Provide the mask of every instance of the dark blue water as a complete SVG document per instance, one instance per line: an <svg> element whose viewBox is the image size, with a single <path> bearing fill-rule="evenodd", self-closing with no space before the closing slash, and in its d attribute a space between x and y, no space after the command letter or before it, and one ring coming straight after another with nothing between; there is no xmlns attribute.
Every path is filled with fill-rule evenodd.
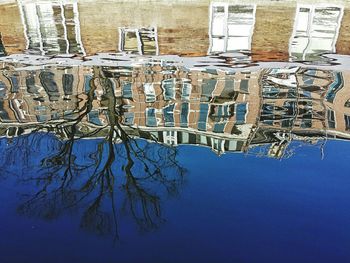
<svg viewBox="0 0 350 263"><path fill-rule="evenodd" d="M348 175L349 143L342 141L327 141L324 151L325 155L322 161L319 147L306 145L297 149L290 158L280 160L237 153L216 155L209 148L192 146L178 146L176 156L177 166L187 169L183 177L176 185L176 193L169 194L158 180L150 180L142 185L145 190L158 196L161 213L159 217L149 209L154 225L138 221L124 202L128 197L122 186L125 182L121 158L116 160L112 170L119 173L115 177L114 203L117 226L115 224L102 233L95 230L98 224L87 227L81 222L84 212L95 196L78 204L63 200L62 196L33 201L38 190L42 189L44 182L39 180L40 173L45 174L41 161L48 156L53 156L62 146L54 136L37 134L31 136L25 153L18 147L11 151L11 147L29 139L18 138L11 142L6 139L1 139L0 228L0 262L349 262L350 223L350 179ZM77 140L74 152L80 165L92 162L93 158L87 154L97 147L101 140ZM86 171L80 173L76 182L65 189L76 193L91 174ZM100 210L110 214L111 200L107 195ZM52 179L46 193L52 194L61 181ZM175 168L171 166L165 176L176 176ZM148 151L165 147L152 142ZM33 204L24 209L22 204L31 199ZM47 204L56 205L49 214ZM136 167L133 171L137 174L141 168ZM121 153L121 145L114 147ZM149 144L139 140L140 145ZM46 152L51 146L51 153ZM138 204L136 211L141 209ZM38 178L32 181L28 178Z"/></svg>

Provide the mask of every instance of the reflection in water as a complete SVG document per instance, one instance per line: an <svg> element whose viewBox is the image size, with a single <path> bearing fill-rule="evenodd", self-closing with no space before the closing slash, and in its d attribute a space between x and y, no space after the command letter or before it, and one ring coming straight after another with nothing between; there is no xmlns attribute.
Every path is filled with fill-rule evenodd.
<svg viewBox="0 0 350 263"><path fill-rule="evenodd" d="M322 146L327 138L349 139L349 94L345 83L350 73L302 67L275 68L235 72L215 70L191 70L164 62L131 67L75 66L70 67L50 66L42 68L31 67L18 69L11 63L5 63L0 77L1 92L0 109L2 143L1 170L16 174L20 183L35 184L34 191L25 192L23 202L18 208L19 213L49 219L53 219L70 210L83 210L81 217L81 227L99 234L117 233L117 209L130 213L141 229L148 230L158 226L162 222L161 211L161 199L166 194L175 195L183 181L185 170L177 161L177 145L184 144L200 145L209 147L218 154L235 151L277 158L286 158L293 154L293 149L287 146L294 140ZM120 201L119 191L123 193L124 201ZM18 168L17 159L23 160Z"/></svg>
<svg viewBox="0 0 350 263"><path fill-rule="evenodd" d="M2 16L5 21L0 24L0 31L6 39L5 44L9 54L24 52L28 54L43 55L87 55L93 55L99 52L120 52L124 54L201 56L210 55L220 55L225 58L230 53L236 54L230 62L237 66L264 61L278 61L282 60L331 64L332 60L322 55L332 53L350 54L348 47L349 36L347 32L348 17L346 13L349 5L321 4L272 3L267 4L247 2L238 3L214 1L210 3L189 3L185 5L150 3L142 8L135 3L102 1L89 3L72 1L36 1L20 0L16 6L3 4ZM6 19L12 19L16 16L14 23L15 30L11 31L1 26L6 23ZM159 9L158 19L154 19L154 8ZM99 7L103 12L95 12ZM196 18L188 18L194 13ZM18 36L19 32L23 32L23 36ZM134 17L128 14L135 12ZM101 23L102 27L95 27Z"/></svg>
<svg viewBox="0 0 350 263"><path fill-rule="evenodd" d="M16 205L17 214L51 221L72 213L78 215L80 228L98 235L109 235L118 241L121 228L129 230L122 217L130 217L140 231L156 230L164 223L165 199L179 195L191 169L180 161L179 153L186 147L191 154L194 147L207 148L215 154L206 155L205 151L199 151L200 156L189 155L184 158L194 164L196 159L216 157L216 161L228 160L226 153L237 153L261 158L248 159L252 164L242 163L233 167L208 163L215 168L200 175L201 182L214 182L206 178L220 170L241 173L271 173L269 164L297 156L299 147L310 145L320 151L320 160L325 156L324 147L328 140L350 140L350 84L349 57L337 54L349 55L347 27L348 7L330 4L294 5L276 5L276 11L267 4L255 4L251 1L240 3L221 3L217 1L171 5L158 2L157 17L154 17L154 4L140 6L131 2L55 1L18 0L15 4L0 4L0 158L1 180L7 185L13 184L20 197ZM247 193L238 192L242 207L232 211L242 213L232 222L223 224L226 233L235 224L240 225L244 220L244 209L251 210L246 217L271 219L278 209L274 202L281 197L280 193L265 200L270 207L260 214L259 209L244 202ZM302 194L292 189L293 198L282 196L283 209L292 207ZM206 196L205 218L212 220L208 207L214 203ZM13 18L12 30L1 21ZM187 228L202 227L197 218ZM184 202L187 209L191 209L191 203L192 197ZM222 196L231 194L233 187L222 192ZM251 236L244 237L255 240L258 235ZM288 220L295 219L286 213ZM216 196L219 188L212 191ZM294 175L287 171L284 175Z"/></svg>
<svg viewBox="0 0 350 263"><path fill-rule="evenodd" d="M320 55L324 53L335 53L336 49L336 44L339 33L340 26L344 11L342 7L336 6L301 6L303 5L297 7L296 14L290 48L290 54L294 60L311 61L318 60Z"/></svg>
<svg viewBox="0 0 350 263"><path fill-rule="evenodd" d="M78 7L77 3L67 3L63 1L43 2L29 2L24 0L18 2L24 28L25 37L27 41L26 49L31 53L44 55L61 54L85 54L81 41Z"/></svg>
<svg viewBox="0 0 350 263"><path fill-rule="evenodd" d="M184 170L176 161L176 148L151 143L153 137L151 133L137 128L128 130L121 125L122 106L118 105L112 80L105 77L102 69L94 69L94 73L84 85L88 90L80 96L70 98L73 92L72 85L75 76L71 75L71 81L67 81L67 76L63 73L62 81L64 93L61 100L57 84L53 81L55 74L50 71L37 72L38 77L31 70L25 77L26 88L14 90L13 83L11 90L3 90L2 102L3 124L9 124L8 128L2 127L1 133L12 140L2 140L2 147L6 152L1 158L1 170L15 171L18 159L23 160L21 170L26 172L17 172L18 182L36 184L35 192L26 193L23 203L18 207L18 213L37 216L50 220L59 216L67 210L73 210L79 207L83 209L81 227L99 234L107 234L114 230L117 238L116 201L121 202L115 191L120 187L126 199L117 207L130 213L142 230L147 230L156 227L162 222L160 200L165 193L175 195L183 180ZM53 104L58 103L56 112L52 108L51 115L45 115L45 99ZM22 83L22 78L9 72L6 79L16 78L16 83ZM104 125L97 121L99 117L98 110L104 117ZM30 116L30 112L38 112L36 121ZM139 141L134 138L142 136L150 141ZM33 81L36 76L40 81L41 87ZM99 99L101 104L98 109L93 109ZM40 89L48 95L40 97ZM96 138L90 141L81 139ZM49 134L54 133L57 137Z"/></svg>

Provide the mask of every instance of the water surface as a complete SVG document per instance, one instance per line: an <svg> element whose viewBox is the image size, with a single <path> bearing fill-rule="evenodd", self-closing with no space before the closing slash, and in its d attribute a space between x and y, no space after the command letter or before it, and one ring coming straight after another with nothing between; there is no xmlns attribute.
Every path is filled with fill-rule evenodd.
<svg viewBox="0 0 350 263"><path fill-rule="evenodd" d="M7 2L0 4L0 153L0 262L350 262L349 194L350 180L346 173L349 158L350 118L350 70L347 29L349 25L349 3L343 0L333 4L290 2L253 1L240 3L198 2L151 3L38 1ZM269 10L275 14L268 25L265 20ZM191 10L202 20L188 15ZM97 7L105 11L95 13Z"/></svg>

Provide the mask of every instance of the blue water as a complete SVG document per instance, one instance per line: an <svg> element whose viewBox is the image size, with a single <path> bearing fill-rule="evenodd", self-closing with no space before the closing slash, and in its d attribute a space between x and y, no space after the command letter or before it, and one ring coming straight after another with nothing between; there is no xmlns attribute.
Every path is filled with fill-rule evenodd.
<svg viewBox="0 0 350 263"><path fill-rule="evenodd" d="M325 146L325 156L321 161L320 148L313 146L305 146L297 149L291 158L280 160L235 153L218 156L208 148L192 146L178 146L177 163L186 169L183 182L179 185L177 195L168 195L163 192L157 183L150 182L146 187L160 193L161 218L154 228L141 229L129 212L124 210L120 201L126 196L121 186L116 186L115 190L118 230L118 238L114 232L98 234L81 227L81 212L84 208L84 203L61 213L56 217L43 219L35 210L30 215L21 213L18 207L23 200L28 200L26 194L35 192L42 185L20 180L38 174L38 161L49 153L40 151L41 147L31 150L31 163L26 163L23 157L16 160L14 165L8 163L9 169L1 172L0 191L0 262L261 262L350 262L350 191L350 178L347 171L350 158L349 142L329 140ZM101 141L97 140L78 140L76 151L82 155ZM0 151L3 156L8 155L9 145L2 138ZM16 169L24 171L21 176L10 173ZM43 145L54 139L49 136L44 139ZM123 181L123 174L119 173L118 181ZM110 205L107 200L103 207L107 209Z"/></svg>

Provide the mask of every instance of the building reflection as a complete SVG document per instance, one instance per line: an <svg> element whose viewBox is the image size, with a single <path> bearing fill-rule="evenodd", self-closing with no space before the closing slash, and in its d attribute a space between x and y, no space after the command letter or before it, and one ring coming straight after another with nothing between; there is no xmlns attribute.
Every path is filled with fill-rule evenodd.
<svg viewBox="0 0 350 263"><path fill-rule="evenodd" d="M132 217L140 230L145 231L159 227L164 221L161 210L162 200L170 195L176 195L182 185L186 171L178 161L178 145L188 145L208 147L219 155L228 152L238 152L276 158L286 158L290 156L293 142L301 142L321 146L325 139L349 139L350 109L348 85L349 73L305 67L272 68L237 72L214 70L192 70L164 61L153 62L131 67L77 66L71 67L49 66L42 68L15 69L12 64L3 64L0 79L0 146L5 152L0 158L0 168L5 172L15 173L20 183L34 183L30 193L26 192L18 208L20 214L52 220L67 212L81 211L81 228L102 235L114 234L117 239L119 210Z"/></svg>
<svg viewBox="0 0 350 263"><path fill-rule="evenodd" d="M312 66L288 66L280 68L242 68L233 72L227 64L227 70L220 70L210 67L190 68L162 58L156 58L127 66L70 66L50 65L23 67L15 62L1 62L0 81L0 146L5 149L0 161L2 171L14 171L20 182L35 184L34 192L27 194L18 208L19 213L51 220L68 211L82 208L81 227L99 234L115 233L118 238L118 214L116 208L116 189L123 191L122 210L132 217L141 230L155 229L162 224L161 201L169 195L177 195L187 170L178 163L178 145L206 146L219 155L229 152L236 152L276 158L290 157L293 141L322 145L326 139L350 139L350 112L349 71L339 71ZM0 25L1 32L5 32L0 39L0 57L19 49L35 55L84 55L102 51L118 51L123 53L149 56L173 54L200 56L242 52L239 62L250 63L255 60L279 60L306 61L319 60L321 54L336 52L338 47L348 54L344 44L348 40L343 28L347 10L343 7L330 5L321 6L313 5L286 8L283 16L268 16L273 19L272 24L265 23L266 7L250 4L212 3L208 5L199 6L197 19L192 14L193 10L187 6L176 6L173 16L168 14L169 8L161 5L159 15L162 19L154 19L152 5L137 9L134 3L115 4L114 8L104 4L101 12L96 12L96 2L89 5L72 1L20 1L17 6L9 6L7 12L0 10L6 16L20 13L20 26L15 20L12 33ZM131 21L126 11L133 10L140 21ZM14 34L19 27L24 33L23 44ZM107 25L102 29L96 30L96 24Z"/></svg>
<svg viewBox="0 0 350 263"><path fill-rule="evenodd" d="M289 134L288 139L293 140L291 134L298 135L300 140L309 136L329 137L349 139L350 97L346 83L349 78L349 71L335 71L304 67L295 67L260 69L253 71L243 70L239 72L216 70L190 70L163 61L158 63L146 64L133 67L49 67L37 70L3 70L0 77L1 97L1 118L2 134L10 137L8 126L14 135L19 133L13 131L14 127L22 127L22 131L30 132L30 126L34 129L58 126L64 127L79 119L80 131L95 129L101 132L110 126L110 114L117 114L119 122L129 133L139 137L151 138L168 145L190 144L208 146L219 154L229 151L237 151L246 152L255 146L255 141L268 132L269 136L265 142L259 141L258 145L280 139L273 134L282 133ZM106 94L105 81L111 86L115 100L114 113L108 107L109 99ZM82 114L82 110L89 101L89 111ZM94 88L92 96L87 96ZM99 137L98 133L91 137Z"/></svg>
<svg viewBox="0 0 350 263"><path fill-rule="evenodd" d="M296 14L290 46L290 54L293 60L313 60L318 58L320 54L329 53L335 53L337 40L344 11L343 7L335 6L298 6L296 10Z"/></svg>
<svg viewBox="0 0 350 263"><path fill-rule="evenodd" d="M255 22L256 5L237 5L226 3L219 3L213 2L210 7L210 21L209 30L210 42L209 53L221 53L233 51L251 51L251 45L253 30Z"/></svg>
<svg viewBox="0 0 350 263"><path fill-rule="evenodd" d="M330 53L350 54L348 44L350 40L347 26L349 21L348 7L334 4L298 4L257 4L213 1L209 4L203 3L191 3L175 5L150 3L140 8L137 2L113 2L55 1L36 1L20 0L17 6L6 4L0 5L0 29L4 37L4 46L10 54L26 50L27 53L45 55L68 54L91 55L100 52L120 52L144 55L166 55L203 56L242 52L245 56L239 59L244 62L255 61L288 60L297 61L312 61L323 60L320 55ZM8 20L12 22L12 29L4 27ZM160 11L154 16L154 8ZM103 11L96 12L97 8ZM135 15L129 16L132 11Z"/></svg>
<svg viewBox="0 0 350 263"><path fill-rule="evenodd" d="M24 28L24 33L26 41L26 49L29 53L42 55L63 54L80 54L84 55L85 53L81 40L79 16L78 7L76 2L68 3L65 1L48 1L44 2L40 1L30 1L22 0L18 2L18 4Z"/></svg>

